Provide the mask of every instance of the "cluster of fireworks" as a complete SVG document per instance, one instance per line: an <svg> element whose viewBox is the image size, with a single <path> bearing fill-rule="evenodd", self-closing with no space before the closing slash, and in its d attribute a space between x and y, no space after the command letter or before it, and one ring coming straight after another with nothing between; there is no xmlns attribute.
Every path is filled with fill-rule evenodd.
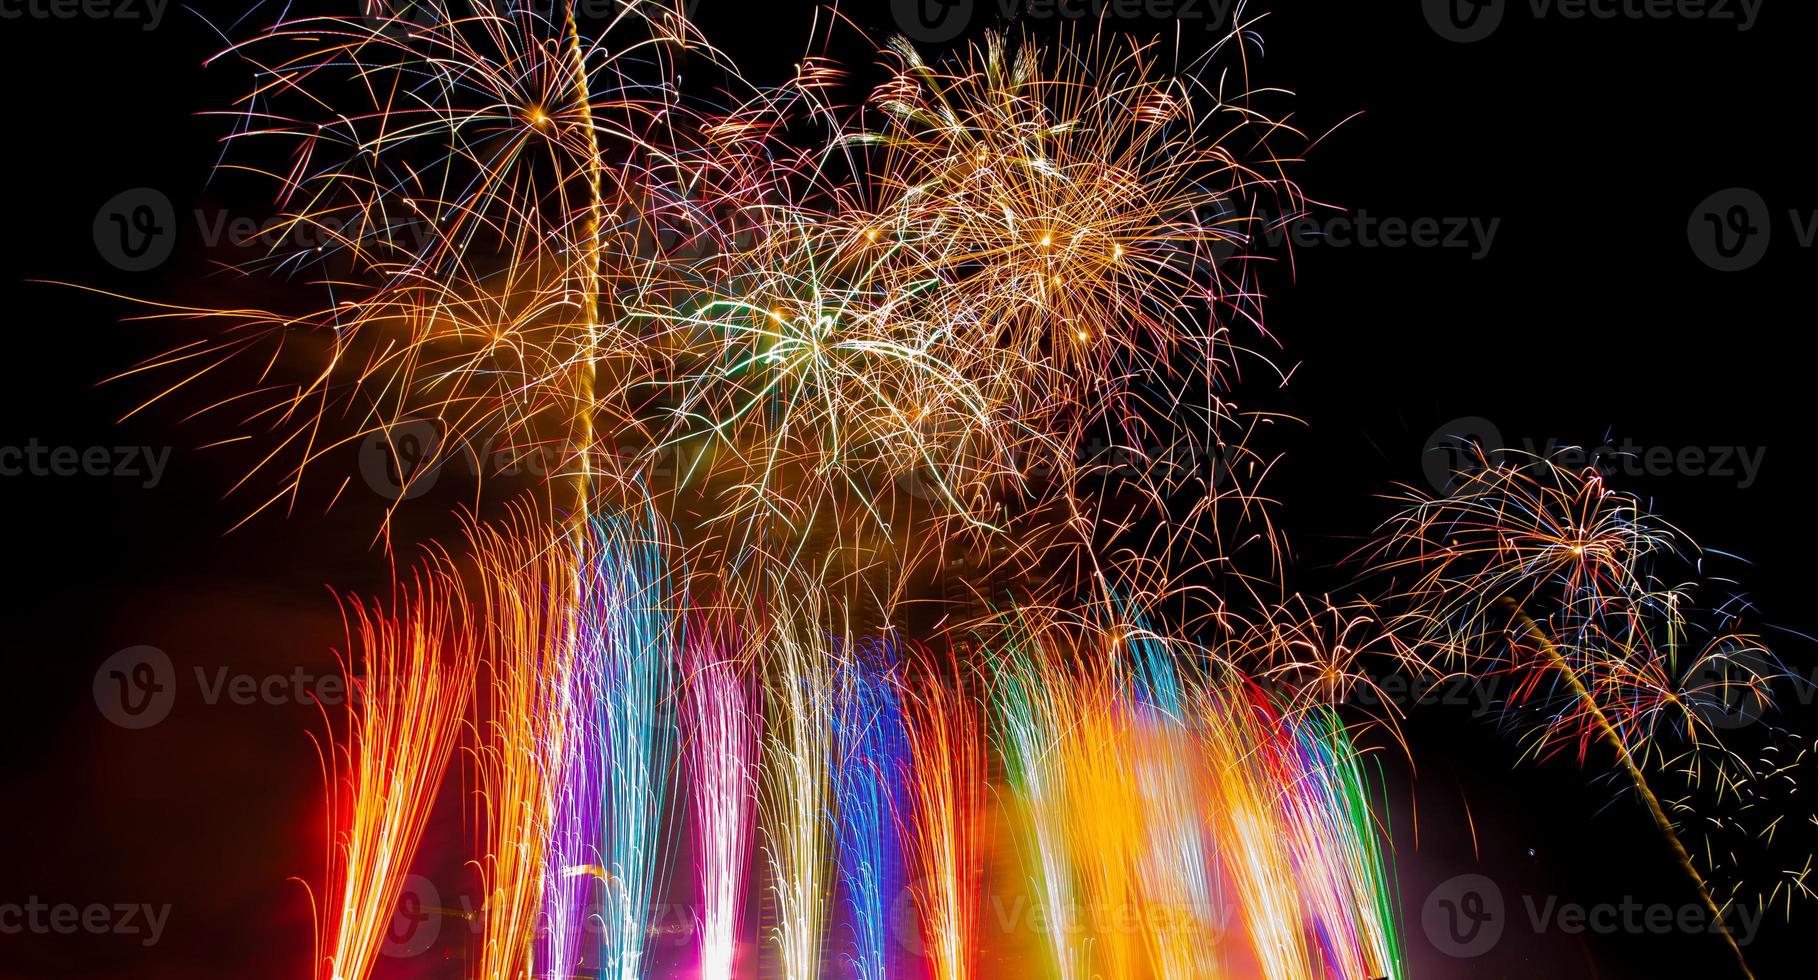
<svg viewBox="0 0 1818 980"><path fill-rule="evenodd" d="M784 976L815 977L835 959L863 977L929 973L944 980L977 976L990 868L1022 868L1041 908L1041 955L1060 978L1221 976L1231 960L1277 978L1400 976L1395 900L1363 758L1331 706L1299 712L1243 675L1131 623L1118 632L1091 630L1023 608L939 649L856 635L820 589L784 574L756 584L717 580L703 605L662 520L648 509L631 518L594 518L585 536L476 528L471 569L441 568L434 584L399 593L390 620L362 617L356 644L369 664L401 671L345 746L344 889L339 923L324 935L324 969L333 976L367 976L436 787L458 741L472 748L486 898L476 975L645 977L652 897L673 874L665 859L684 834L697 904L700 976L730 978L750 969L744 898L759 889L774 901L764 929ZM487 609L487 621L448 629L466 609ZM999 839L1015 841L1011 854L991 855ZM415 644L401 657L398 631Z"/></svg>
<svg viewBox="0 0 1818 980"><path fill-rule="evenodd" d="M1596 477L1535 460L1485 460L1450 493L1412 499L1368 555L1374 598L1339 604L1291 594L1252 434L1267 417L1235 408L1227 381L1266 342L1249 245L1259 213L1296 215L1306 202L1287 174L1299 136L1243 80L1255 37L1245 15L1204 59L1090 29L1052 47L997 36L934 63L900 42L858 68L812 53L776 88L748 83L674 5L626 0L602 23L576 9L430 1L284 20L233 49L257 74L231 140L268 159L290 221L331 230L333 246L257 264L322 300L294 309L159 307L150 316L220 326L135 371L165 378L156 401L205 378L247 369L254 381L203 409L269 435L244 486L278 485L250 509L289 508L355 444L429 422L444 436L405 478L424 478L476 437L562 462L507 520L473 522L460 557L439 556L384 606L352 605L349 642L379 693L359 700L330 756L334 848L318 947L321 977L368 977L446 772L460 768L484 902L463 970L475 977L653 976L653 910L685 880L703 980L751 976L760 959L786 978L979 977L987 895L1025 889L1044 914L1019 968L1063 979L1232 976L1365 978L1405 976L1393 866L1368 735L1397 733L1396 712L1362 717L1347 703L1383 671L1515 678L1505 707L1541 756L1562 750L1627 777L1713 905L1750 898L1707 883L1725 870L1720 846L1698 847L1697 788L1769 778L1729 751L1701 711L1745 695L1771 703L1775 661L1724 605L1705 615L1655 564L1696 550ZM1685 795L1656 796L1657 780L1697 770ZM1804 897L1802 869L1760 898ZM684 64L714 95L681 83Z"/></svg>

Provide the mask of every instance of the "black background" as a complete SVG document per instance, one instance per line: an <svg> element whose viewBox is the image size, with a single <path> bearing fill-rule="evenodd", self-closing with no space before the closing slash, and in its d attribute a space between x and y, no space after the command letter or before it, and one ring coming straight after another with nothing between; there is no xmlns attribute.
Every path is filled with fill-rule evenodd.
<svg viewBox="0 0 1818 980"><path fill-rule="evenodd" d="M1344 579L1330 567L1389 512L1381 497L1397 481L1419 482L1428 435L1457 417L1487 416L1511 442L1632 440L1647 447L1742 446L1766 450L1758 483L1684 474L1618 480L1704 544L1748 558L1744 579L1771 622L1811 631L1808 291L1815 256L1797 244L1787 211L1818 208L1809 162L1811 5L1767 0L1753 30L1697 19L1538 20L1519 2L1488 40L1455 44L1430 29L1417 0L1346 3L1276 0L1258 24L1267 52L1251 64L1254 82L1292 89L1296 124L1323 138L1297 176L1312 198L1379 216L1502 219L1486 258L1451 249L1306 247L1271 282L1267 315L1290 385L1251 370L1239 392L1244 405L1298 417L1268 434L1285 459L1275 485L1306 588L1329 589ZM130 187L163 190L193 239L192 209L221 203L208 183L232 101L249 83L240 62L203 63L234 36L232 4L212 3L200 13L172 8L155 32L128 21L0 20L0 83L7 94L1 356L0 445L173 446L166 478L152 490L129 478L0 477L9 583L0 596L0 901L171 903L163 941L145 950L131 937L0 935L0 976L170 977L303 975L311 926L305 880L317 880L322 858L317 708L203 704L192 671L334 672L341 625L330 589L382 590L388 558L373 538L379 503L360 490L328 510L327 492L230 531L262 498L228 493L245 460L196 448L223 435L162 408L119 421L154 389L144 382L99 383L168 344L167 327L121 321L132 305L49 281L156 298L207 296L207 255L187 239L158 271L123 274L97 254L90 227L102 202ZM1490 726L1441 710L1411 725L1418 780L1395 775L1392 807L1408 955L1415 976L1733 976L1723 944L1712 936L1531 934L1519 898L1686 903L1693 897L1635 801L1568 764L1515 765L1515 751ZM803 52L812 8L778 0L699 0L698 22L758 82L781 82ZM106 656L139 643L168 651L185 686L170 720L146 732L119 729L96 711L90 684ZM1491 876L1509 901L1508 933L1488 955L1461 961L1436 952L1421 926L1421 904L1440 881L1471 871ZM1704 266L1688 246L1687 219L1709 193L1737 185L1760 192L1774 214L1774 243L1757 267L1727 275ZM1749 951L1759 976L1793 976L1802 922L1774 925ZM862 0L843 12L877 38L895 30L888 0ZM1129 31L1179 30L1188 48L1217 36L1193 21L1118 22ZM449 528L405 523L403 546ZM1000 20L980 2L968 39ZM1782 639L1794 664L1812 662L1803 640Z"/></svg>

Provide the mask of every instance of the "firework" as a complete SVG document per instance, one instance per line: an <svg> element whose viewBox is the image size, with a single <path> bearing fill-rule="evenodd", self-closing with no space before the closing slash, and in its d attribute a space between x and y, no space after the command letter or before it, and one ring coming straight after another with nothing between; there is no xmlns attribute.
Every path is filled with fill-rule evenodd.
<svg viewBox="0 0 1818 980"><path fill-rule="evenodd" d="M635 0L598 24L570 10L467 10L439 1L285 19L223 53L251 64L258 80L235 114L234 146L282 149L291 163L270 175L288 223L322 232L330 248L276 252L239 272L299 279L326 299L313 309L213 309L155 303L150 319L199 319L211 332L129 372L172 379L151 401L245 364L253 389L205 408L272 437L241 485L274 473L280 487L251 508L294 507L315 464L352 448L410 458L400 499L465 456L509 468L534 458L577 528L595 508L613 512L649 493L702 517L687 542L734 565L749 547L849 551L853 570L908 570L943 553L956 533L1001 537L1017 518L1056 525L1070 549L1090 549L1095 528L1119 523L1091 482L1112 476L1116 494L1155 498L1204 474L1157 476L1175 459L1205 460L1232 416L1217 391L1237 349L1233 325L1261 335L1255 292L1239 259L1265 200L1293 210L1301 199L1270 142L1296 136L1253 105L1258 94L1212 78L1212 58L1183 61L1160 46L1079 34L1061 49L999 36L936 64L895 43L892 79L855 107L840 104L847 73L829 58L811 57L777 90L754 89L669 4ZM673 65L685 55L722 68L745 102L710 112L681 97ZM1139 456L1138 475L1096 457L1105 441ZM1252 43L1239 23L1220 52Z"/></svg>
<svg viewBox="0 0 1818 980"><path fill-rule="evenodd" d="M904 43L891 48L896 75L869 100L882 124L854 123L817 97L841 78L828 64L804 64L795 101L833 127L832 149L800 169L808 188L768 209L764 243L740 272L681 318L687 332L708 342L677 389L689 407L675 414L677 439L712 439L738 473L743 509L779 513L798 531L817 507L838 504L838 518L903 541L912 527L1001 536L1009 519L1061 506L1059 523L1098 524L1088 480L1110 476L1123 492L1151 495L1197 472L1158 479L1157 460L1200 460L1226 414L1221 401L1191 408L1184 396L1216 390L1231 353L1226 329L1255 298L1224 259L1241 247L1257 200L1298 194L1279 174L1238 160L1289 131L1242 107L1249 93L1211 91L1197 78L1198 64L1163 71L1159 49L1092 38L1063 54L996 37L947 61L929 64ZM1105 441L1138 457L1134 479L1097 456ZM859 173L846 183L828 176L834 160ZM676 322L674 310L655 310L652 321Z"/></svg>
<svg viewBox="0 0 1818 980"><path fill-rule="evenodd" d="M693 805L696 868L702 894L700 954L702 980L731 980L734 974L738 927L745 892L750 835L757 780L756 767L762 715L751 681L745 675L750 640L725 609L716 609L696 619L687 644L686 702L690 728L687 754Z"/></svg>
<svg viewBox="0 0 1818 980"><path fill-rule="evenodd" d="M1122 686L1109 672L1098 671L1076 681L1076 715L1059 748L1064 754L1068 822L1065 840L1071 866L1080 873L1083 916L1081 926L1091 942L1095 972L1114 978L1136 978L1147 960L1147 930L1129 928L1127 916L1147 916L1138 864L1146 853L1147 830L1140 792L1136 786L1133 723Z"/></svg>
<svg viewBox="0 0 1818 980"><path fill-rule="evenodd" d="M669 548L662 521L649 511L627 519L596 518L594 544L587 557L580 636L584 659L596 658L602 666L601 694L597 703L606 750L596 761L604 790L602 852L607 861L606 974L624 980L636 980L645 975L644 948L652 894L662 870L662 825L674 735L669 709L679 643L680 601L672 592Z"/></svg>
<svg viewBox="0 0 1818 980"><path fill-rule="evenodd" d="M472 690L476 654L468 611L459 592L434 575L418 579L414 587L400 590L391 615L355 601L351 605L349 636L362 652L365 680L357 685L347 740L337 752L336 804L330 898L337 904L320 960L322 975L334 980L356 980L370 974L460 730L460 721Z"/></svg>
<svg viewBox="0 0 1818 980"><path fill-rule="evenodd" d="M396 490L406 500L462 453L509 465L537 456L547 477L504 522L470 527L471 575L426 574L387 615L354 602L349 634L374 678L331 762L335 849L316 971L334 980L367 976L468 710L484 900L473 976L650 976L653 917L676 824L692 821L702 980L734 977L753 840L762 866L764 946L786 980L817 980L836 895L850 910L852 973L886 980L898 892L911 896L934 978L968 980L979 971L994 739L1008 774L1006 799L1061 980L1191 980L1229 969L1223 939L1242 936L1268 980L1404 976L1396 899L1363 736L1399 716L1353 718L1344 706L1375 690L1375 666L1503 684L1500 705L1534 756L1608 751L1719 913L1700 870L1735 864L1746 827L1773 844L1814 753L1779 728L1751 753L1712 712L1771 708L1787 673L1745 623L1741 600L1705 601L1696 546L1597 475L1518 456L1480 457L1446 493L1411 497L1369 560L1394 585L1380 603L1287 594L1285 549L1258 485L1274 462L1247 445L1271 417L1236 410L1229 382L1266 342L1249 243L1268 211L1287 221L1306 208L1280 144L1302 136L1264 112L1243 73L1213 70L1253 42L1245 15L1204 60L1102 29L1070 32L1059 46L1000 34L932 61L899 39L878 51L888 79L867 94L834 59L810 52L784 85L752 86L667 2L627 0L602 24L568 3L544 10L376 0L357 16L291 17L229 51L256 71L230 143L277 148L280 222L328 245L275 251L235 273L295 284L273 310L154 304L148 320L199 320L210 332L128 372L164 379L146 405L228 371L251 380L202 408L265 440L241 485L276 478L250 511L294 508L325 457L420 442ZM936 585L933 650L899 663L899 605ZM1767 887L1719 886L1727 901L1809 897L1809 853ZM724 71L723 105L683 97L676 65L685 55ZM689 586L710 580L725 590L709 609ZM1652 783L1669 778L1687 789L1663 804Z"/></svg>
<svg viewBox="0 0 1818 980"><path fill-rule="evenodd" d="M1596 746L1604 746L1694 881L1713 916L1722 913L1650 783L1650 776L1683 748L1722 747L1724 730L1712 721L1739 701L1762 702L1785 671L1756 636L1739 627L1746 604L1733 599L1701 607L1696 585L1665 577L1675 571L1690 574L1698 549L1682 532L1646 511L1635 497L1611 490L1596 469L1569 469L1548 458L1509 453L1494 459L1480 452L1445 494L1410 496L1406 510L1390 524L1377 557L1378 566L1407 580L1399 600L1407 610L1394 625L1409 644L1470 673L1508 682L1504 713L1513 721L1533 720L1525 734L1533 754L1545 756L1568 748L1582 764ZM1713 771L1721 753L1708 753L1702 771ZM1746 973L1741 951L1731 938L1731 948Z"/></svg>
<svg viewBox="0 0 1818 980"><path fill-rule="evenodd" d="M1044 638L1023 615L1007 621L998 635L999 646L992 651L999 670L995 686L999 741L1009 779L1017 794L1029 841L1029 864L1043 910L1056 973L1061 980L1073 980L1089 975L1076 920L1075 871L1067 846L1068 814L1066 794L1069 773L1061 739L1074 725L1075 708L1069 679L1054 668L1054 657L1042 646Z"/></svg>
<svg viewBox="0 0 1818 980"><path fill-rule="evenodd" d="M1635 497L1612 490L1595 470L1571 470L1542 457L1512 456L1462 472L1459 487L1443 495L1410 497L1406 511L1388 526L1376 567L1410 579L1398 601L1406 610L1391 625L1407 644L1429 657L1475 674L1511 678L1511 705L1531 705L1543 722L1531 739L1538 755L1570 748L1581 762L1593 745L1608 740L1643 762L1678 740L1693 744L1719 736L1702 708L1765 695L1780 667L1758 637L1739 628L1745 604L1729 599L1701 609L1692 558L1701 552L1682 532L1646 511ZM1724 663L1760 666L1733 672Z"/></svg>
<svg viewBox="0 0 1818 980"><path fill-rule="evenodd" d="M936 980L969 980L974 975L983 865L983 814L985 738L980 712L957 656L943 664L930 657L924 667L930 677L914 687L906 701L908 752L906 834L910 863L919 878L911 887L933 973Z"/></svg>
<svg viewBox="0 0 1818 980"><path fill-rule="evenodd" d="M578 585L572 555L523 530L478 527L470 535L484 605L489 617L483 639L488 682L481 687L476 753L484 850L479 857L485 897L481 914L482 946L472 975L487 978L527 975L533 968L533 949L544 904L546 874L561 880L569 868L547 869L548 845L559 819L564 713L574 657L576 611L569 598Z"/></svg>
<svg viewBox="0 0 1818 980"><path fill-rule="evenodd" d="M1306 945L1305 918L1288 841L1278 828L1276 801L1281 772L1278 755L1269 751L1280 734L1271 732L1270 711L1259 692L1217 684L1204 690L1199 712L1201 736L1206 745L1214 805L1210 808L1215 834L1228 857L1230 876L1256 957L1266 977L1276 980L1313 975L1313 962Z"/></svg>
<svg viewBox="0 0 1818 980"><path fill-rule="evenodd" d="M894 899L902 887L902 844L896 818L906 807L899 784L910 761L894 649L885 642L860 643L841 658L839 680L841 697L836 792L838 818L837 845L841 882L851 914L853 940L849 956L854 974L861 980L887 980L889 969Z"/></svg>
<svg viewBox="0 0 1818 980"><path fill-rule="evenodd" d="M633 383L648 352L617 312L627 297L667 277L654 271L664 258L648 244L662 227L708 223L681 212L679 135L690 130L670 82L669 59L684 50L715 57L673 7L645 0L620 5L614 18L585 32L568 6L552 17L526 6L507 11L435 1L286 19L222 54L246 60L258 81L240 106L230 143L288 153L289 169L267 174L255 167L235 167L274 179L282 226L329 244L276 252L238 271L308 282L326 302L303 310L216 309L153 303L152 319L198 319L223 329L150 360L133 371L175 378L150 400L244 365L255 379L253 390L205 408L272 436L242 485L271 468L281 488L252 509L296 503L312 465L354 442L391 442L418 426L435 431L402 491L479 446L499 446L503 463L539 454L551 478L576 484L576 516L585 516L593 483L630 476L601 445L602 432L626 436L636 416L622 399L649 393Z"/></svg>
<svg viewBox="0 0 1818 980"><path fill-rule="evenodd" d="M555 674L548 710L555 716L548 735L547 757L551 765L549 821L544 840L542 896L543 917L538 930L537 963L540 975L563 977L578 973L584 960L595 952L588 945L589 917L604 896L595 890L603 860L599 844L603 808L602 789L595 760L605 754L596 700L600 695L600 664L589 657L587 648L568 645L572 655L563 660Z"/></svg>
<svg viewBox="0 0 1818 980"><path fill-rule="evenodd" d="M1134 612L1112 628L1061 629L1026 609L1004 617L995 635L1000 668L994 687L1002 748L1021 810L1038 894L1045 905L1056 971L1059 976L1194 977L1220 974L1226 941L1245 935L1265 975L1272 978L1400 976L1394 894L1358 753L1330 708L1291 709L1294 698L1273 699L1235 667L1206 659L1198 649L1157 635ZM1234 924L1222 912L1228 896L1235 896L1243 921ZM1078 917L1079 908L1114 911L1117 921Z"/></svg>
<svg viewBox="0 0 1818 980"><path fill-rule="evenodd" d="M1295 768L1289 790L1281 795L1300 891L1310 911L1319 948L1330 975L1348 980L1403 976L1398 929L1399 913L1379 840L1387 835L1378 831L1362 762L1343 723L1330 708L1283 720Z"/></svg>
<svg viewBox="0 0 1818 980"><path fill-rule="evenodd" d="M1077 36L1065 55L995 36L945 62L930 65L907 43L894 44L895 74L873 97L886 122L879 130L850 136L854 142L883 147L878 167L880 238L896 243L893 272L907 280L936 280L928 314L934 334L971 347L979 358L1010 355L1016 395L1050 394L1014 405L1013 416L1034 431L1066 431L1057 421L1072 413L1143 418L1142 395L1121 376L1123 364L1186 365L1193 371L1217 366L1221 317L1190 313L1179 301L1190 296L1217 308L1242 308L1251 299L1219 263L1246 239L1252 205L1269 194L1294 195L1279 173L1266 174L1238 159L1275 126L1241 107L1249 94L1212 92L1195 77L1197 66L1163 70L1164 47L1094 34Z"/></svg>
<svg viewBox="0 0 1818 980"><path fill-rule="evenodd" d="M1156 975L1167 980L1216 974L1216 909L1215 856L1207 837L1203 810L1208 794L1189 715L1191 691L1200 685L1194 665L1144 625L1140 617L1133 617L1119 633L1119 651L1130 658L1133 676L1131 765L1145 826L1135 862L1146 907L1153 911L1143 921Z"/></svg>
<svg viewBox="0 0 1818 980"><path fill-rule="evenodd" d="M778 604L767 644L766 720L763 744L765 779L760 797L764 863L768 871L775 916L771 939L776 946L781 976L788 980L816 980L820 972L820 945L825 920L827 823L831 792L833 689L823 601L814 591L779 575L772 591L790 601Z"/></svg>

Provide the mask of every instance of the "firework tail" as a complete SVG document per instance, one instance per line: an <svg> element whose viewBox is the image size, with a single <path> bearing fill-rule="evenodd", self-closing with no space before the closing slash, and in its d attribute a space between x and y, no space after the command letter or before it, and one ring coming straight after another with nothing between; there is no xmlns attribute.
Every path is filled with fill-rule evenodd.
<svg viewBox="0 0 1818 980"><path fill-rule="evenodd" d="M1079 980L1087 975L1087 965L1074 916L1076 905L1073 867L1067 844L1067 770L1062 738L1072 725L1074 713L1069 680L1051 669L1051 658L1021 613L1001 621L999 648L986 661L999 664L994 686L999 746L1030 845L1026 850L1038 900L1042 902L1055 975L1061 980Z"/></svg>
<svg viewBox="0 0 1818 980"><path fill-rule="evenodd" d="M636 980L646 974L645 945L654 888L664 869L663 822L675 736L670 711L677 651L681 643L677 597L673 595L667 527L648 505L626 517L594 516L592 545L584 570L588 577L585 605L580 609L579 643L584 661L599 662L601 694L596 703L605 750L594 762L603 789L600 850L605 860L605 946L602 963L608 980Z"/></svg>
<svg viewBox="0 0 1818 980"><path fill-rule="evenodd" d="M733 980L738 942L737 934L746 886L757 780L757 756L763 712L748 672L751 638L734 622L731 611L717 606L697 616L689 631L685 653L685 706L688 728L686 757L692 805L696 875L701 892L699 956L701 980Z"/></svg>
<svg viewBox="0 0 1818 980"><path fill-rule="evenodd" d="M767 941L774 945L782 980L817 980L820 969L819 954L825 916L825 864L833 739L831 719L834 711L824 604L818 591L788 575L778 574L770 580L774 613L765 646L768 674L765 685L766 711L763 740L763 775L760 803L763 861L776 914Z"/></svg>
<svg viewBox="0 0 1818 980"><path fill-rule="evenodd" d="M556 828L562 758L564 687L574 655L574 608L568 603L577 570L561 539L481 526L469 533L489 622L483 638L488 679L479 696L476 744L483 850L479 862L485 897L481 914L482 944L471 974L482 980L526 976L532 971L535 939L542 913L548 843Z"/></svg>
<svg viewBox="0 0 1818 980"><path fill-rule="evenodd" d="M349 643L360 650L366 678L356 685L347 742L334 750L339 770L334 779L330 899L336 903L328 931L320 937L319 975L330 980L364 980L372 971L458 735L473 682L476 654L472 624L458 588L451 588L440 573L427 573L396 593L391 613L352 600L348 622Z"/></svg>
<svg viewBox="0 0 1818 980"><path fill-rule="evenodd" d="M1119 682L1100 668L1078 681L1077 710L1061 746L1065 756L1068 827L1066 836L1071 863L1079 872L1084 909L1123 913L1136 909L1140 898L1135 867L1145 833L1130 755L1134 747L1130 716ZM1091 937L1095 973L1117 980L1138 976L1146 955L1143 938L1116 922L1096 917L1084 924Z"/></svg>
<svg viewBox="0 0 1818 980"><path fill-rule="evenodd" d="M1368 804L1367 783L1354 747L1342 723L1331 709L1318 709L1303 715L1284 715L1277 723L1283 729L1282 760L1293 767L1280 798L1303 903L1307 906L1324 964L1341 980L1366 980L1406 976L1401 961L1393 887L1384 862L1375 820Z"/></svg>
<svg viewBox="0 0 1818 980"><path fill-rule="evenodd" d="M906 779L907 813L903 815L910 864L918 878L911 887L934 980L970 980L975 974L983 856L982 824L985 783L985 737L982 714L957 651L949 650L946 658L924 657L924 681L912 685L905 700L910 764Z"/></svg>
<svg viewBox="0 0 1818 980"><path fill-rule="evenodd" d="M1268 980L1292 980L1313 975L1313 958L1305 943L1305 925L1293 859L1277 818L1277 799L1285 766L1279 758L1279 733L1271 722L1274 714L1260 691L1242 684L1212 684L1203 689L1199 731L1207 753L1208 779L1213 791L1208 809L1257 960Z"/></svg>
<svg viewBox="0 0 1818 980"><path fill-rule="evenodd" d="M580 974L584 961L598 953L588 946L589 918L604 897L600 836L603 786L595 763L606 751L600 717L595 707L601 692L604 665L594 655L597 650L576 643L571 635L563 648L571 654L558 665L548 708L555 716L549 729L547 750L553 777L548 789L551 796L543 866L543 919L538 935L537 975L560 979Z"/></svg>
<svg viewBox="0 0 1818 980"><path fill-rule="evenodd" d="M839 661L838 690L841 698L835 783L838 820L836 840L841 886L851 915L852 943L848 955L853 974L860 980L886 980L889 974L893 903L902 886L902 844L895 816L904 806L899 785L907 759L908 746L894 648L887 640L854 643Z"/></svg>
<svg viewBox="0 0 1818 980"><path fill-rule="evenodd" d="M1138 618L1130 615L1115 642L1129 656L1133 668L1135 720L1130 764L1134 767L1134 787L1144 827L1136 862L1146 906L1151 910L1143 922L1155 974L1162 980L1184 980L1218 974L1215 935L1215 856L1209 852L1203 809L1207 795L1197 742L1187 727L1187 687L1191 680L1173 650Z"/></svg>
<svg viewBox="0 0 1818 980"><path fill-rule="evenodd" d="M580 114L578 129L584 134L586 167L584 177L588 187L583 256L579 274L580 313L584 320L583 355L574 364L576 404L570 439L579 453L575 469L577 526L584 526L591 516L593 487L594 399L597 372L595 353L600 347L602 236L604 232L604 205L602 191L603 162L598 135L592 119L592 97L588 87L584 53L572 3L564 9L564 50L572 66L575 102Z"/></svg>
<svg viewBox="0 0 1818 980"><path fill-rule="evenodd" d="M1654 793L1626 743L1594 697L1559 651L1557 647L1525 611L1511 601L1505 599L1502 604L1510 613L1521 634L1530 638L1565 682L1590 718L1593 730L1600 734L1611 747L1620 766L1646 807L1655 825L1671 848L1677 861L1693 882L1702 902L1715 921L1723 921L1723 913ZM1753 974L1733 934L1727 929L1719 931L1724 937L1742 974L1752 980Z"/></svg>

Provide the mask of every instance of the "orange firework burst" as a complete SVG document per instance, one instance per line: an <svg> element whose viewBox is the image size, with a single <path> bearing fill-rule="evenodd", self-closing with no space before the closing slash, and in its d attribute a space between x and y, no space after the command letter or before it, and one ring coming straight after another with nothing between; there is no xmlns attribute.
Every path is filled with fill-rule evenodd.
<svg viewBox="0 0 1818 980"><path fill-rule="evenodd" d="M253 508L296 502L311 464L360 440L389 440L406 424L433 425L437 435L414 475L420 476L478 445L505 445L501 458L542 452L554 474L585 488L603 474L599 432L622 433L635 419L625 400L649 393L633 384L647 351L618 309L626 297L659 280L649 242L668 217L679 160L669 136L687 129L662 65L673 52L703 47L675 10L652 2L632 3L601 32L583 35L573 16L550 18L526 8L506 14L431 0L365 16L321 16L282 21L260 36L228 50L255 67L260 81L244 102L234 143L286 146L290 169L272 173L284 225L310 229L326 246L275 254L241 272L306 276L325 303L305 310L207 309L159 304L149 318L202 320L225 328L135 368L174 379L151 400L241 365L254 377L251 389L206 407L272 436L247 477L278 471L281 490ZM657 82L632 81L654 67Z"/></svg>
<svg viewBox="0 0 1818 980"><path fill-rule="evenodd" d="M846 72L827 58L805 58L792 81L720 114L699 111L679 93L673 63L687 52L739 76L668 4L637 0L603 26L563 13L468 11L434 0L359 16L291 18L228 50L258 72L231 142L284 147L285 168L243 168L275 181L284 223L317 231L328 246L273 254L237 272L283 274L302 309L155 305L147 319L201 321L211 332L127 373L165 379L149 405L210 376L242 370L252 383L202 410L233 419L235 444L264 433L242 487L276 479L250 510L296 506L318 462L412 438L422 451L398 488L402 498L461 456L504 467L534 456L572 519L652 493L684 526L691 550L724 558L756 546L783 555L844 555L821 572L870 576L885 606L913 570L933 567L963 533L984 555L1027 527L1026 566L1068 561L1130 523L1134 499L1163 514L1168 495L1216 485L1208 470L1244 453L1220 390L1243 336L1262 336L1256 293L1240 260L1254 217L1270 199L1291 210L1301 198L1271 142L1299 137L1255 108L1256 93L1210 82L1210 58L1173 64L1164 48L1093 35L1063 49L997 37L946 62L927 63L902 43L889 49L895 77L855 107L837 105ZM1221 49L1242 49L1249 32L1240 24Z"/></svg>

